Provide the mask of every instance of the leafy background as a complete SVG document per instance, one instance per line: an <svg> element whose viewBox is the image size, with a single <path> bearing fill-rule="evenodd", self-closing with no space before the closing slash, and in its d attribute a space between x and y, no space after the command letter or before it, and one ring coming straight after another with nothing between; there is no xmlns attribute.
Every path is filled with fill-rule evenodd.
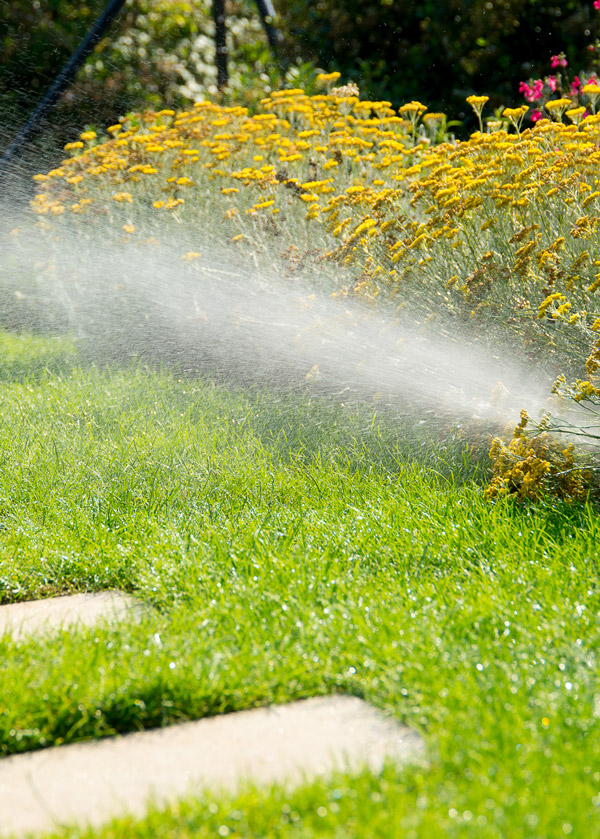
<svg viewBox="0 0 600 839"><path fill-rule="evenodd" d="M573 67L586 64L586 47L597 35L597 22L592 3L568 2L543 3L538 0L451 0L445 3L384 0L368 3L351 0L342 4L336 0L277 0L276 7L285 41L283 57L307 76L307 64L341 71L344 77L357 81L369 96L390 99L395 104L418 97L433 110L445 110L458 119L465 113L464 97L473 92L489 94L493 104L510 104L517 96L518 80L547 71L549 56L564 49ZM178 106L215 88L213 33L210 4L202 0L129 0L61 103L62 120L78 125L91 120L111 121L124 111L153 105ZM104 0L81 3L65 0L0 0L0 99L3 105L4 123L20 120L33 106L104 6ZM278 68L269 53L255 6L250 0L227 0L232 79L231 90L239 98L251 99L258 86L268 89L279 82Z"/></svg>
<svg viewBox="0 0 600 839"><path fill-rule="evenodd" d="M473 93L488 93L492 108L519 103L518 81L546 74L550 56L564 50L574 71L591 67L593 56L588 49L598 34L597 14L591 2L556 2L548 4L534 0L481 0L413 3L406 0L382 0L366 3L355 0L276 0L277 22L284 40L277 59L271 53L253 0L227 0L230 84L223 98L217 93L211 3L206 0L129 0L44 125L44 132L28 144L19 161L21 174L27 176L60 163L64 143L74 139L82 128L102 129L129 112L158 107L181 107L208 96L253 106L265 95L281 86L302 87L312 94L316 70L341 70L343 80L357 81L365 97L389 100L396 106L416 98L433 110L447 113L456 134L465 138L478 126L464 98ZM105 5L105 0L0 0L0 151L8 145Z"/></svg>

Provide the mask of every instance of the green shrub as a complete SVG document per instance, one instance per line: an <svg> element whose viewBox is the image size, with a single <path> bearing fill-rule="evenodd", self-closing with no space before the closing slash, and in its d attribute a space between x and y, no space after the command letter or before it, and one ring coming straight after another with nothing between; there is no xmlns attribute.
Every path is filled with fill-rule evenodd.
<svg viewBox="0 0 600 839"><path fill-rule="evenodd" d="M216 91L213 31L210 2L183 0L127 0L125 6L59 103L53 124L68 123L74 125L112 123L125 112L154 106L177 107ZM34 107L105 5L105 0L90 0L86 3L76 3L71 0L0 0L0 102L4 113L3 126L16 127ZM231 93L246 101L259 90L268 90L279 82L277 68L268 48L255 6L247 0L233 0L228 5L228 27L230 50Z"/></svg>
<svg viewBox="0 0 600 839"><path fill-rule="evenodd" d="M325 68L340 70L343 77L353 79L370 98L391 100L395 105L414 99L426 102L431 109L447 112L453 118L471 117L463 99L472 92L489 94L493 106L509 104L517 96L518 82L549 70L549 57L564 50L573 67L586 65L586 47L594 38L598 29L593 4L561 0L546 5L534 0L484 0L412 3L407 0L383 0L368 4L355 0L341 4L336 0L278 0L277 5L293 56L317 62Z"/></svg>

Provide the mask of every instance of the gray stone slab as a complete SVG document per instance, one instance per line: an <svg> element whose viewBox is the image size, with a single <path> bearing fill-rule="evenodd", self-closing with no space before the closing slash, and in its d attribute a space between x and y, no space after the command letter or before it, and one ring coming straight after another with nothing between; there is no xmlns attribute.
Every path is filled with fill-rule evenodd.
<svg viewBox="0 0 600 839"><path fill-rule="evenodd" d="M0 760L0 836L21 836L28 831L38 832L70 823L98 825L113 816L128 813L142 816L150 800L160 804L194 791L235 790L245 779L257 783L280 782L295 783L320 775L326 775L336 768L354 770L367 766L377 772L386 760L402 762L418 759L424 754L422 738L354 696L318 698L240 712L94 742L57 747Z"/></svg>
<svg viewBox="0 0 600 839"><path fill-rule="evenodd" d="M69 626L90 626L102 619L120 620L140 608L135 599L129 595L118 592L102 592L98 593L85 593L24 602L0 606L0 637L7 632L15 639L22 639L32 634L47 633Z"/></svg>

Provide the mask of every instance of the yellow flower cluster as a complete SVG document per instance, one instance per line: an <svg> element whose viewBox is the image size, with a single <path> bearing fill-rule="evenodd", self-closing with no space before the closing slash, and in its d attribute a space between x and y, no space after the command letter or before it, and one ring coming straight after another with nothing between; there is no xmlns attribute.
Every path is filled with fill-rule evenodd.
<svg viewBox="0 0 600 839"><path fill-rule="evenodd" d="M570 499L584 500L591 494L590 482L592 474L584 468L578 468L575 463L574 445L570 444L565 447L546 431L547 419L538 423L533 435L529 436L525 432L530 418L523 410L520 421L514 430L512 438L508 444L501 438L494 438L490 452L494 476L484 495L490 499L512 495L521 499L538 500L547 493Z"/></svg>
<svg viewBox="0 0 600 839"><path fill-rule="evenodd" d="M35 176L40 188L32 206L45 226L60 226L72 214L87 215L133 240L149 235L168 218L197 226L199 210L212 219L219 213L230 240L254 248L259 238L265 251L282 235L321 261L344 264L356 279L353 286L335 292L360 295L372 300L410 301L422 326L452 332L456 323L469 323L476 334L506 337L534 364L549 360L573 379L587 357L590 381L600 368L600 349L589 351L597 337L600 279L600 115L587 115L564 98L547 103L548 118L523 131L524 108L507 109L483 131L482 112L488 97L468 97L482 128L461 143L444 133L445 115L429 113L421 102L410 102L395 110L389 102L361 100L356 86L332 87L340 74L326 74L320 80L329 92L310 96L300 89L274 91L253 114L245 108L204 101L181 113L165 110L134 115L107 129L108 139L87 131L65 149L72 154L57 169ZM498 490L516 486L518 494L531 496L553 466L541 466L540 449L517 436L506 450L496 446L495 461L512 473L510 479L498 473Z"/></svg>
<svg viewBox="0 0 600 839"><path fill-rule="evenodd" d="M106 204L108 195L118 203L148 205L148 199L157 210L167 207L169 198L192 203L209 181L219 181L221 196L234 195L242 185L243 193L236 196L237 209L278 210L277 198L304 210L318 196L344 191L349 183L372 184L378 172L402 159L411 160L428 141L426 130L416 148L412 131L426 108L418 103L409 103L396 113L388 102L360 101L355 85L347 85L322 95L308 96L300 89L276 91L261 103L261 111L251 115L245 107L223 107L209 101L199 102L191 110L178 113L168 110L137 115L107 129L112 138L101 142L94 132L83 132L77 142L67 144L65 150L76 153L55 170L34 177L41 189L33 208L42 215L65 212L84 197L99 208ZM335 82L340 74L322 75L323 83ZM319 208L309 207L309 217L317 217ZM257 201L256 191L263 193Z"/></svg>

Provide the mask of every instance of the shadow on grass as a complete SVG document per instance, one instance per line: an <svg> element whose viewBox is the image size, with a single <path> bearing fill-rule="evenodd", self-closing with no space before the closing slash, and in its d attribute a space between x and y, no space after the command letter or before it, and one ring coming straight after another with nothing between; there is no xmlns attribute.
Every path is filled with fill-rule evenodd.
<svg viewBox="0 0 600 839"><path fill-rule="evenodd" d="M63 335L41 335L0 330L0 381L20 383L28 381L39 381L45 376L62 375L71 372L77 361L77 350L73 340Z"/></svg>
<svg viewBox="0 0 600 839"><path fill-rule="evenodd" d="M279 393L272 390L251 388L248 395L253 417L252 428L273 455L285 461L300 461L309 466L336 465L355 473L378 471L394 476L406 469L407 465L415 463L435 473L443 480L458 484L470 481L484 481L488 478L490 434L474 424L470 427L458 425L431 411L423 412L413 407L377 403L346 391L342 394L312 395L306 389Z"/></svg>
<svg viewBox="0 0 600 839"><path fill-rule="evenodd" d="M203 367L184 368L180 358L151 360L143 355L136 358L114 355L114 345L103 358L99 352L90 353L85 345L79 348L73 339L64 336L0 331L0 382L40 382L45 377L69 375L75 367L98 369L105 373L141 370L171 380L181 377L211 391L230 413L240 431L249 431L260 440L274 460L285 463L302 463L308 467L337 466L355 473L375 471L396 475L412 463L432 471L444 480L459 484L469 481L485 481L488 475L490 432L477 426L453 423L448 417L406 406L383 404L346 388L341 393L305 387L268 386L265 382L253 383L231 371L224 372L208 361Z"/></svg>

